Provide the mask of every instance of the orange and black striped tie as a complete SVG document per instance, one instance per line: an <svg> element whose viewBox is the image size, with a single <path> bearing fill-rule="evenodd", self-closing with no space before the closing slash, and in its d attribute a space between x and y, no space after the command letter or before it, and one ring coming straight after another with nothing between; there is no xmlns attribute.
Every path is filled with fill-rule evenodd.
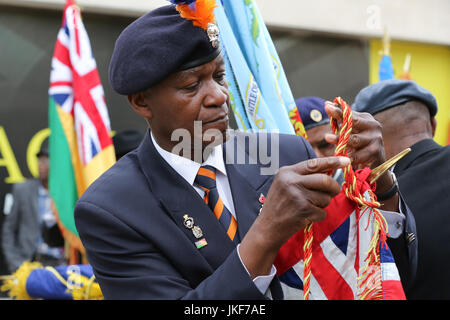
<svg viewBox="0 0 450 320"><path fill-rule="evenodd" d="M196 177L195 182L197 184L205 191L204 201L209 207L213 212L222 225L225 229L230 239L236 244L239 242L239 237L237 231L237 222L231 213L225 206L222 201L218 193L216 182L216 169L211 166L205 165L200 168Z"/></svg>

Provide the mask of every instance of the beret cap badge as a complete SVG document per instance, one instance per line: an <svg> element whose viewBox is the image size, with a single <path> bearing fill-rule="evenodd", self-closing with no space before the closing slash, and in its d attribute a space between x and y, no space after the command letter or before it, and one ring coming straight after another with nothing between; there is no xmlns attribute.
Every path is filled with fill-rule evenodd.
<svg viewBox="0 0 450 320"><path fill-rule="evenodd" d="M316 122L320 122L322 119L322 114L319 110L315 109L313 109L312 111L311 109L310 115L311 119Z"/></svg>
<svg viewBox="0 0 450 320"><path fill-rule="evenodd" d="M219 30L216 24L212 23L208 23L207 32L209 39L211 43L212 47L217 48L219 45L219 39L218 34L219 36Z"/></svg>
<svg viewBox="0 0 450 320"><path fill-rule="evenodd" d="M217 5L214 0L195 0L183 1L171 0L169 1L176 5L176 9L180 14L181 17L192 21L194 26L200 27L206 31L209 39L213 48L217 48L219 45L219 30L217 26L214 22L214 9Z"/></svg>

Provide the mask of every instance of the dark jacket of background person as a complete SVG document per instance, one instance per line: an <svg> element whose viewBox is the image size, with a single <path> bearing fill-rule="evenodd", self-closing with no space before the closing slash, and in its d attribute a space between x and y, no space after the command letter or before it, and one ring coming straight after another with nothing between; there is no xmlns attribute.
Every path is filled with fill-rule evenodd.
<svg viewBox="0 0 450 320"><path fill-rule="evenodd" d="M383 137L386 156L390 157L409 147L413 150L397 163L394 169L403 198L411 210L416 220L417 234L408 234L405 242L418 242L418 265L415 279L403 277L402 281L407 299L450 299L450 199L449 195L450 185L450 146L443 147L434 142L433 138L437 124L435 117L438 110L437 102L433 94L413 81L390 79L373 84L363 89L356 97L353 109L357 111L371 113L382 126ZM399 269L401 277L403 268L401 263Z"/></svg>
<svg viewBox="0 0 450 320"><path fill-rule="evenodd" d="M412 151L396 164L394 169L403 196L415 216L419 242L418 248L419 252L417 275L413 286L407 289L406 294L409 299L450 299L450 197L450 146L442 147L431 139L425 139L411 146Z"/></svg>

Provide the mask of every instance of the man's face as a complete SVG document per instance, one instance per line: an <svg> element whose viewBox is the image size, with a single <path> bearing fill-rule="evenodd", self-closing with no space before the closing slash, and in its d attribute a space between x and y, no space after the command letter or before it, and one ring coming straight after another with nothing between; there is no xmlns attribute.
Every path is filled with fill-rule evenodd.
<svg viewBox="0 0 450 320"><path fill-rule="evenodd" d="M324 124L312 128L307 130L307 134L308 140L313 148L318 157L326 157L333 156L335 151L335 145L326 142L325 137L325 133L332 133L331 128L329 124Z"/></svg>
<svg viewBox="0 0 450 320"><path fill-rule="evenodd" d="M228 125L228 105L229 101L228 88L225 75L225 66L223 58L220 54L217 58L206 64L190 69L174 73L153 87L147 90L144 100L151 113L147 118L154 136L160 146L170 151L179 141L171 141L172 133L177 129L186 129L194 137L194 121L202 121L201 134L210 129L216 129L218 134L206 142L198 134L195 138L203 140L202 146L203 148L211 142L221 138L225 140L225 136Z"/></svg>

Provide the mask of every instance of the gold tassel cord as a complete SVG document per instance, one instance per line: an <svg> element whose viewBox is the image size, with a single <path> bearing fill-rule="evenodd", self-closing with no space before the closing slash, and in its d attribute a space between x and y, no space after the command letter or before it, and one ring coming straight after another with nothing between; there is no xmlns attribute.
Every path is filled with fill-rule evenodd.
<svg viewBox="0 0 450 320"><path fill-rule="evenodd" d="M26 261L10 276L5 280L4 280L3 284L0 288L1 291L9 291L8 293L9 297L14 299L21 300L33 300L33 298L29 296L26 287L26 282L28 277L34 269L42 268L42 264L38 262L34 262Z"/></svg>
<svg viewBox="0 0 450 320"><path fill-rule="evenodd" d="M66 292L72 295L73 300L104 300L99 284L95 280L95 276L93 275L89 278L86 277L75 271L67 271L68 275L67 280L53 267L46 265L45 269L53 274L53 276L65 286L67 291ZM0 288L1 291L7 291L10 298L18 300L33 300L34 298L30 297L26 289L26 283L28 278L33 270L44 268L41 263L26 261L11 275L1 276L0 278L3 282L3 284Z"/></svg>

